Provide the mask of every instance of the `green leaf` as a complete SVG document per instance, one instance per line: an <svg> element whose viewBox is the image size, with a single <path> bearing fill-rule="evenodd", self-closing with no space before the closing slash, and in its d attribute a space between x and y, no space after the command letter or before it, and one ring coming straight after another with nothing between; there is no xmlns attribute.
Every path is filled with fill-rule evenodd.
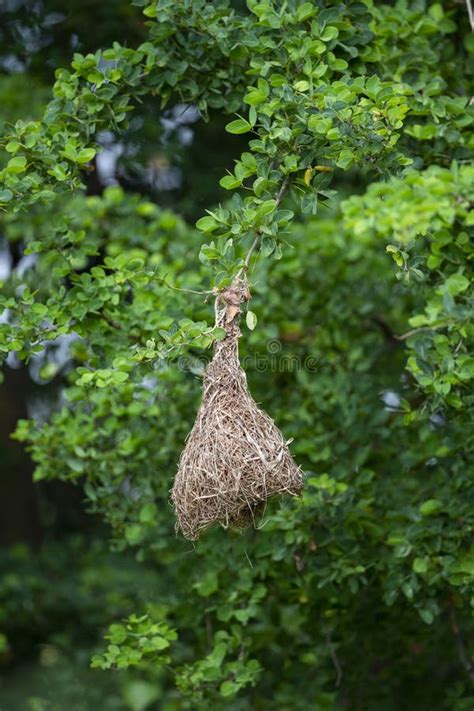
<svg viewBox="0 0 474 711"><path fill-rule="evenodd" d="M149 503L144 505L140 511L139 517L140 523L148 524L152 524L156 521L157 513L157 509L156 505L152 503Z"/></svg>
<svg viewBox="0 0 474 711"><path fill-rule="evenodd" d="M321 117L317 115L311 115L308 120L308 126L310 130L322 134L326 134L332 125L332 118L327 118Z"/></svg>
<svg viewBox="0 0 474 711"><path fill-rule="evenodd" d="M310 83L305 80L301 80L296 82L294 86L297 91L304 92L308 91L310 87Z"/></svg>
<svg viewBox="0 0 474 711"><path fill-rule="evenodd" d="M320 36L320 39L326 42L330 41L333 39L337 38L339 34L339 32L337 28L333 26L327 26L324 30Z"/></svg>
<svg viewBox="0 0 474 711"><path fill-rule="evenodd" d="M276 248L277 244L276 240L272 238L265 236L261 241L260 251L263 257L267 258L273 254Z"/></svg>
<svg viewBox="0 0 474 711"><path fill-rule="evenodd" d="M242 181L236 178L232 175L228 175L223 177L220 181L220 185L224 188L228 190L234 189L241 186Z"/></svg>
<svg viewBox="0 0 474 711"><path fill-rule="evenodd" d="M82 149L77 155L76 159L78 163L83 164L89 162L93 159L96 154L96 153L95 149L91 148L85 148L87 149Z"/></svg>
<svg viewBox="0 0 474 711"><path fill-rule="evenodd" d="M264 93L257 90L253 90L255 91L250 92L244 96L244 102L252 106L258 105L262 103L266 100L266 96ZM242 131L228 131L232 133L238 133Z"/></svg>
<svg viewBox="0 0 474 711"><path fill-rule="evenodd" d="M434 619L434 614L431 610L427 609L420 609L419 612L420 616L425 623L428 624L432 624L432 623Z"/></svg>
<svg viewBox="0 0 474 711"><path fill-rule="evenodd" d="M296 17L297 22L303 22L315 14L316 14L317 10L313 3L308 2L304 2L297 8Z"/></svg>
<svg viewBox="0 0 474 711"><path fill-rule="evenodd" d="M259 221L264 217L274 211L277 205L276 200L272 199L263 202L258 208L256 214L256 219Z"/></svg>
<svg viewBox="0 0 474 711"><path fill-rule="evenodd" d="M250 330L254 330L257 324L257 317L255 313L249 310L246 315L246 322L247 326Z"/></svg>
<svg viewBox="0 0 474 711"><path fill-rule="evenodd" d="M232 134L242 134L246 133L251 130L252 126L249 122L243 119L238 119L233 121L226 125L225 130Z"/></svg>
<svg viewBox="0 0 474 711"><path fill-rule="evenodd" d="M149 705L160 697L160 690L158 686L143 680L137 679L131 679L126 682L123 688L123 695L128 708L132 711L144 711L151 706Z"/></svg>
<svg viewBox="0 0 474 711"><path fill-rule="evenodd" d="M343 149L339 155L336 161L336 165L341 168L345 169L352 163L353 159L353 152L349 149Z"/></svg>
<svg viewBox="0 0 474 711"><path fill-rule="evenodd" d="M238 684L233 681L227 680L221 683L219 690L221 695L225 697L231 696L235 694L240 688Z"/></svg>
<svg viewBox="0 0 474 711"><path fill-rule="evenodd" d="M154 5L149 5L143 10L143 14L148 17L154 18L157 17L157 7Z"/></svg>
<svg viewBox="0 0 474 711"><path fill-rule="evenodd" d="M444 285L444 287L448 292L451 296L455 296L464 291L470 286L470 282L462 273L456 273L449 276Z"/></svg>
<svg viewBox="0 0 474 711"><path fill-rule="evenodd" d="M217 328L214 328L212 333L213 337L217 340L222 340L226 337L227 333L225 329L220 327L215 327Z"/></svg>
<svg viewBox="0 0 474 711"><path fill-rule="evenodd" d="M419 574L426 573L428 569L428 560L425 558L415 558L412 567L414 572Z"/></svg>
<svg viewBox="0 0 474 711"><path fill-rule="evenodd" d="M170 646L170 642L163 637L161 636L154 636L151 641L154 649L160 651L166 649Z"/></svg>
<svg viewBox="0 0 474 711"><path fill-rule="evenodd" d="M93 71L88 73L87 76L87 80L90 82L99 86L102 85L105 80L105 77L103 73L97 70L93 70Z"/></svg>
<svg viewBox="0 0 474 711"><path fill-rule="evenodd" d="M437 499L427 499L424 503L420 505L420 512L422 516L427 517L435 514L439 512L442 508L442 503Z"/></svg>
<svg viewBox="0 0 474 711"><path fill-rule="evenodd" d="M13 197L13 193L8 189L3 189L1 190L0 191L0 203L5 203L9 202L12 198Z"/></svg>
<svg viewBox="0 0 474 711"><path fill-rule="evenodd" d="M197 229L204 232L209 232L218 227L218 225L213 217L209 216L204 216L197 221L196 224Z"/></svg>
<svg viewBox="0 0 474 711"><path fill-rule="evenodd" d="M123 383L129 379L129 373L128 373L124 371L114 371L112 377L113 382L119 383Z"/></svg>
<svg viewBox="0 0 474 711"><path fill-rule="evenodd" d="M14 174L22 173L26 170L27 160L25 156L17 156L10 159L6 166L7 172Z"/></svg>
<svg viewBox="0 0 474 711"><path fill-rule="evenodd" d="M76 148L73 143L67 142L69 143L66 143L62 152L62 156L63 154L67 159L72 161L75 162L77 158L77 152Z"/></svg>
<svg viewBox="0 0 474 711"><path fill-rule="evenodd" d="M5 145L5 150L10 153L16 153L19 149L21 144L17 141L10 141Z"/></svg>
<svg viewBox="0 0 474 711"><path fill-rule="evenodd" d="M125 529L125 537L127 541L130 545L136 545L142 541L144 533L144 530L142 526L138 524L130 524Z"/></svg>
<svg viewBox="0 0 474 711"><path fill-rule="evenodd" d="M66 172L60 164L56 164L50 171L47 171L55 177L60 181L63 181L67 179L67 177L68 177Z"/></svg>

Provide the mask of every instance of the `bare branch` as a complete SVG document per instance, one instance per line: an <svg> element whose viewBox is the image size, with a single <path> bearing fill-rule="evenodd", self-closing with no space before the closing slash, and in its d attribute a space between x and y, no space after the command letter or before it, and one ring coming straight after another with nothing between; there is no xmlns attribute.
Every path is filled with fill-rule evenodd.
<svg viewBox="0 0 474 711"><path fill-rule="evenodd" d="M471 0L466 0L466 5L468 13L470 23L472 31L474 31L474 13L472 5Z"/></svg>

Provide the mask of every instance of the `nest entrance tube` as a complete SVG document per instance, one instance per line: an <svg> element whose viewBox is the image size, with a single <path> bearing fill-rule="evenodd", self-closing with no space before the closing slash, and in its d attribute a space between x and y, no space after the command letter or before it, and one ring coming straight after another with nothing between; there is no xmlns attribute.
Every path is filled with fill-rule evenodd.
<svg viewBox="0 0 474 711"><path fill-rule="evenodd" d="M242 302L250 298L246 281L240 278L218 296L216 302L216 324L226 330L226 338L215 343L213 357L204 374L202 399L193 428L189 434L181 456L171 495L177 518L177 526L187 539L196 540L203 530L216 523L226 527L244 528L252 524L268 498L281 494L298 495L302 488L302 474L292 457L282 434L268 415L258 407L249 392L245 373L240 364L238 355L239 323Z"/></svg>

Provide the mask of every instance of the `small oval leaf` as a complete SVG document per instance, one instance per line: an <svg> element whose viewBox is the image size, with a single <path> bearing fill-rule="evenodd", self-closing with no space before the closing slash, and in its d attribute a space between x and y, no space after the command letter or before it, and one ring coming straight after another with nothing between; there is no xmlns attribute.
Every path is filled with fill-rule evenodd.
<svg viewBox="0 0 474 711"><path fill-rule="evenodd" d="M248 310L246 316L246 322L247 326L250 330L254 330L257 324L257 318L256 314L252 311Z"/></svg>

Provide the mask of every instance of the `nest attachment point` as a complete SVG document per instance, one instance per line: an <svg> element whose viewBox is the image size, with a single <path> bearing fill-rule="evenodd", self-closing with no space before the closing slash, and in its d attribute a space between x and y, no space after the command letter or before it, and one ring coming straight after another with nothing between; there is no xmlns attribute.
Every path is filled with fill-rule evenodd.
<svg viewBox="0 0 474 711"><path fill-rule="evenodd" d="M204 529L217 522L224 527L244 528L255 523L255 518L263 510L267 499L280 494L298 495L302 488L302 474L292 457L282 434L268 415L258 407L248 390L246 376L239 362L238 351L240 304L249 298L246 282L239 280L220 294L216 302L216 325L225 327L226 337L215 344L214 355L204 374L202 401L194 424L182 453L171 495L177 518L177 526L187 539L196 540Z"/></svg>

